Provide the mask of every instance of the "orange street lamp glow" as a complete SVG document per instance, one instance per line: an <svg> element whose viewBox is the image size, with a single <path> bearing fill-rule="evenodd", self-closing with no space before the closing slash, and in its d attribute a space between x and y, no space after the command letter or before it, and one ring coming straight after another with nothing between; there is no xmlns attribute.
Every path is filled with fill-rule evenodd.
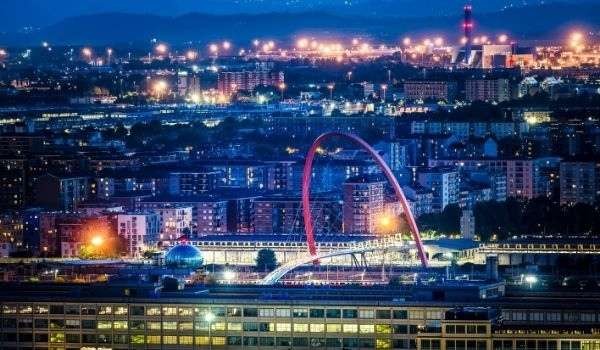
<svg viewBox="0 0 600 350"><path fill-rule="evenodd" d="M97 247L101 246L104 242L104 241L103 237L99 236L94 236L90 241L93 246Z"/></svg>
<svg viewBox="0 0 600 350"><path fill-rule="evenodd" d="M189 60L195 60L197 57L197 52L193 50L189 50L186 54L186 58Z"/></svg>
<svg viewBox="0 0 600 350"><path fill-rule="evenodd" d="M297 47L300 49L306 49L308 47L309 43L308 39L304 38L300 38L297 43Z"/></svg>
<svg viewBox="0 0 600 350"><path fill-rule="evenodd" d="M162 55L167 53L168 49L168 48L165 44L161 43L156 46L155 49L157 53Z"/></svg>
<svg viewBox="0 0 600 350"><path fill-rule="evenodd" d="M82 49L82 53L85 57L90 58L92 55L92 51L91 49L86 47Z"/></svg>

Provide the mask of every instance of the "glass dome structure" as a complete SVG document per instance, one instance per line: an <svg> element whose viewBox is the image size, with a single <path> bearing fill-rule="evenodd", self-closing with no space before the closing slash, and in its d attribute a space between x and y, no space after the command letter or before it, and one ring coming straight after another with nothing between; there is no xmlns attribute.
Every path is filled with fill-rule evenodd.
<svg viewBox="0 0 600 350"><path fill-rule="evenodd" d="M204 261L202 253L199 249L191 245L187 244L181 244L173 247L166 253L165 258L165 264L170 267L189 268L198 268L202 266Z"/></svg>

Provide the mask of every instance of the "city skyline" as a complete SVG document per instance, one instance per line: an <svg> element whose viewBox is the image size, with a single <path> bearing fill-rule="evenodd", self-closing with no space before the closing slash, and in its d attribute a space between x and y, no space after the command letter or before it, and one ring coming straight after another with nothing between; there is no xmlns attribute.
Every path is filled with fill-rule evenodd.
<svg viewBox="0 0 600 350"><path fill-rule="evenodd" d="M600 112L600 4L596 2L528 3L389 0L291 0L281 4L272 0L144 1L26 0L0 4L0 16L14 16L0 33L0 349L5 350L513 350L600 350Z"/></svg>

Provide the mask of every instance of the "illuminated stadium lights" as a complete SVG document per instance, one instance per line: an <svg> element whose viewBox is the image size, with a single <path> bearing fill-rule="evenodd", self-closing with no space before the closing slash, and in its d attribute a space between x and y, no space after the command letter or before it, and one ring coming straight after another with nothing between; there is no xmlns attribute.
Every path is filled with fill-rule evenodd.
<svg viewBox="0 0 600 350"><path fill-rule="evenodd" d="M308 48L309 44L309 40L306 38L302 38L298 40L296 44L297 48L301 49L305 49Z"/></svg>
<svg viewBox="0 0 600 350"><path fill-rule="evenodd" d="M197 58L198 54L196 51L192 50L188 50L186 54L186 58L189 60L195 60Z"/></svg>
<svg viewBox="0 0 600 350"><path fill-rule="evenodd" d="M86 47L87 48L83 48L81 52L83 56L87 58L87 59L91 59L93 53L91 49Z"/></svg>
<svg viewBox="0 0 600 350"><path fill-rule="evenodd" d="M167 53L168 52L168 48L166 44L162 43L156 45L155 50L159 55L163 55Z"/></svg>

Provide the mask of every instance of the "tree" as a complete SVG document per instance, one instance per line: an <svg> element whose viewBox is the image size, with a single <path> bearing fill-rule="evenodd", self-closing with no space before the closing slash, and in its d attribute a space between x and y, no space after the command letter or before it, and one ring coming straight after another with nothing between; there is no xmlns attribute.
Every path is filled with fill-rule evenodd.
<svg viewBox="0 0 600 350"><path fill-rule="evenodd" d="M258 253L256 260L256 265L257 269L267 271L271 271L276 268L278 264L276 256L274 251L270 249L260 249Z"/></svg>

